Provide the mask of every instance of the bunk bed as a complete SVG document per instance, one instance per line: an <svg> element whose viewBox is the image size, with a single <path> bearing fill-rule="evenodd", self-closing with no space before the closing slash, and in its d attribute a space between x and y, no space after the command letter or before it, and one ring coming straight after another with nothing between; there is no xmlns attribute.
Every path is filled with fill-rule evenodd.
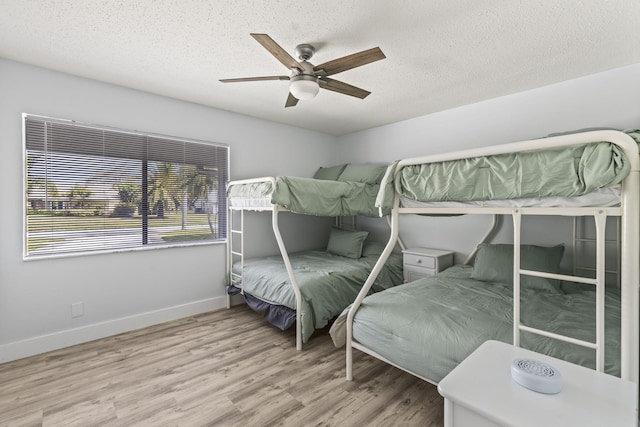
<svg viewBox="0 0 640 427"><path fill-rule="evenodd" d="M296 325L296 346L299 351L315 330L324 327L354 300L382 252L385 244L367 241L368 232L335 227L331 231L326 249L288 254L279 228L279 214L285 211L302 214L340 218L348 216L384 216L390 212L390 204L379 208L374 205L381 188L381 181L390 165L345 164L329 168L320 168L312 178L281 176L231 181L228 185L229 230L227 307L230 307L230 294L242 293L248 305L256 311L264 314L267 321L283 330ZM246 211L271 212L273 230L281 255L244 259L244 215ZM402 262L399 255L387 259L381 267L382 276L371 289L376 291L402 282ZM386 192L393 192L392 186L386 183Z"/></svg>
<svg viewBox="0 0 640 427"><path fill-rule="evenodd" d="M362 351L435 384L487 339L504 341L622 377L638 384L639 258L639 200L640 196L638 147L640 131L599 130L565 134L534 140L399 161L392 175L395 192L391 215L391 236L383 253L356 299L333 324L330 333L337 347L346 343L346 376L349 381L353 376L353 348ZM474 265L455 266L433 277L425 278L368 296L368 291L386 257L392 253L398 237L399 221L404 214L446 215L461 214L486 214L511 216L513 223L513 245L487 244L488 232L465 264L475 255ZM594 218L596 231L596 265L595 279L562 274L558 268L563 250L561 246L541 247L521 244L521 220L527 215L553 215ZM620 289L605 290L605 228L607 218L620 218Z"/></svg>

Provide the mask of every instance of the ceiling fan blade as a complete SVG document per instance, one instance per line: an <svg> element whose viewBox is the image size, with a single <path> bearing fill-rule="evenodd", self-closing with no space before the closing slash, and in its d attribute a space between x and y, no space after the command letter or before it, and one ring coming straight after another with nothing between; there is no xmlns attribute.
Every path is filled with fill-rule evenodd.
<svg viewBox="0 0 640 427"><path fill-rule="evenodd" d="M298 99L294 97L291 93L289 93L285 104L285 108L287 107L291 107L297 105L298 101Z"/></svg>
<svg viewBox="0 0 640 427"><path fill-rule="evenodd" d="M354 86L334 79L328 78L320 78L319 83L321 88L363 99L368 96L371 92L362 89Z"/></svg>
<svg viewBox="0 0 640 427"><path fill-rule="evenodd" d="M288 80L291 78L288 76L266 76L262 77L253 77L241 78L221 79L218 81L226 83L233 82L241 82L254 81L277 80Z"/></svg>
<svg viewBox="0 0 640 427"><path fill-rule="evenodd" d="M251 33L251 36L257 41L284 65L289 69L294 68L298 69L300 71L304 71L303 66L290 55L267 34L261 34Z"/></svg>
<svg viewBox="0 0 640 427"><path fill-rule="evenodd" d="M367 50L340 58L315 66L314 71L324 70L327 76L335 74L386 58L386 57L379 47L375 47Z"/></svg>

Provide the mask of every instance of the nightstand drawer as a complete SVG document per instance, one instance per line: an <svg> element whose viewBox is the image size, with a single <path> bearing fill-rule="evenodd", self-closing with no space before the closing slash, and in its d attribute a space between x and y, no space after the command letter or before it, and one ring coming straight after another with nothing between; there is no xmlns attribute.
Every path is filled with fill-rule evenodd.
<svg viewBox="0 0 640 427"><path fill-rule="evenodd" d="M453 264L453 252L426 248L410 248L403 251L403 258L404 280L408 282L416 280L426 276L430 276L434 275Z"/></svg>
<svg viewBox="0 0 640 427"><path fill-rule="evenodd" d="M407 282L415 281L424 277L436 275L437 271L435 269L423 268L422 267L410 266L405 265L404 270L404 281Z"/></svg>
<svg viewBox="0 0 640 427"><path fill-rule="evenodd" d="M434 269L436 265L436 260L433 256L416 254L412 253L404 253L403 257L403 261L405 266L414 266Z"/></svg>

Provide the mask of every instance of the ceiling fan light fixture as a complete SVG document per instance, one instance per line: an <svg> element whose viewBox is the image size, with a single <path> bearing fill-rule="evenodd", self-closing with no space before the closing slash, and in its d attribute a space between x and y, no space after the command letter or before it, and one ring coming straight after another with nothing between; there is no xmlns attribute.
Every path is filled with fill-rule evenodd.
<svg viewBox="0 0 640 427"><path fill-rule="evenodd" d="M318 78L311 75L302 74L292 77L290 80L290 91L292 95L296 98L300 100L306 100L314 98L318 94L319 90Z"/></svg>
<svg viewBox="0 0 640 427"><path fill-rule="evenodd" d="M252 37L292 73L288 76L271 76L221 79L220 81L225 83L234 82L245 82L271 80L290 80L289 92L284 107L286 108L296 106L299 100L308 100L313 98L318 94L320 87L327 90L362 99L366 98L370 92L343 82L327 77L386 58L383 52L377 47L359 52L329 61L317 66L308 62L313 56L316 50L313 45L303 44L297 45L295 51L301 63L295 59L269 36L265 34L251 33Z"/></svg>

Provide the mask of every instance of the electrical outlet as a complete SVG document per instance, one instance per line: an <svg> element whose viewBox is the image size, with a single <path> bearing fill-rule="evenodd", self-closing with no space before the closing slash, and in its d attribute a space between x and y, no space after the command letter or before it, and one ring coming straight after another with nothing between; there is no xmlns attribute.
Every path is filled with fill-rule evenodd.
<svg viewBox="0 0 640 427"><path fill-rule="evenodd" d="M71 304L71 317L74 318L83 316L84 313L83 302L76 302Z"/></svg>

